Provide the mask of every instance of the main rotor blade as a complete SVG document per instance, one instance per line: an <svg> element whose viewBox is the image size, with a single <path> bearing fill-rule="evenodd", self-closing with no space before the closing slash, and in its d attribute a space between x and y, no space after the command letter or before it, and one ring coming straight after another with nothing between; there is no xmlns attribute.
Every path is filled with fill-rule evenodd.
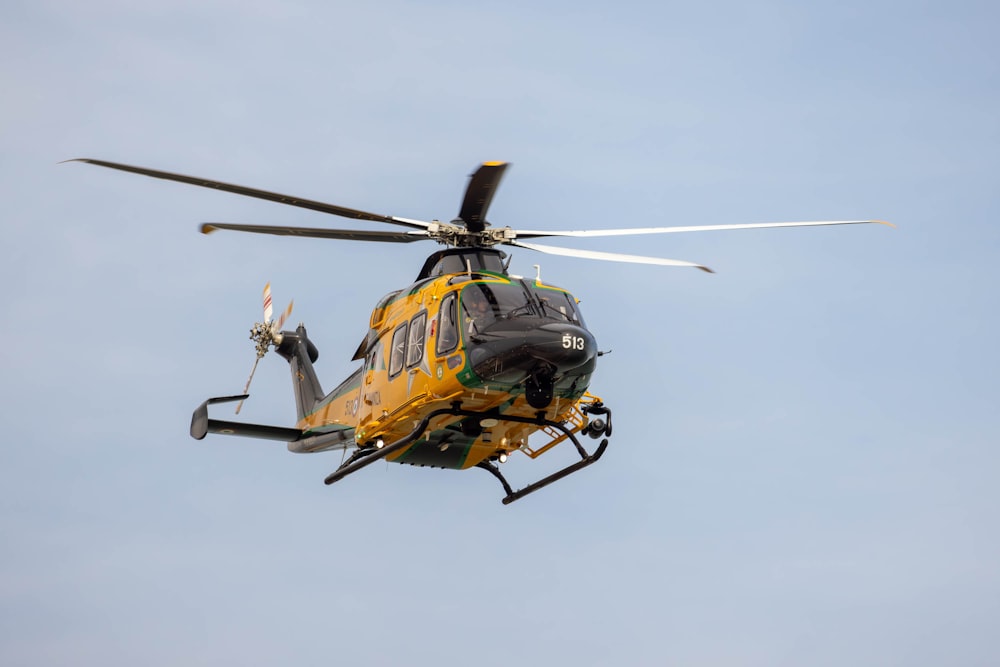
<svg viewBox="0 0 1000 667"><path fill-rule="evenodd" d="M504 162L487 162L482 164L472 176L466 190L458 218L464 222L470 232L482 232L488 224L486 220L487 212L500 181L509 163Z"/></svg>
<svg viewBox="0 0 1000 667"><path fill-rule="evenodd" d="M786 222L689 226L614 229L569 231L549 231L515 230L517 238L570 237L594 237L617 236L669 233L747 229L773 228L782 227L800 227L881 223L893 227L891 223L879 220L848 220L846 221Z"/></svg>
<svg viewBox="0 0 1000 667"><path fill-rule="evenodd" d="M362 241L406 243L423 240L430 238L426 231L397 232L352 230L342 230L317 228L219 223L203 223L200 228L201 233L208 234L218 230L227 230L275 235Z"/></svg>
<svg viewBox="0 0 1000 667"><path fill-rule="evenodd" d="M556 255L617 262L671 266L694 267L709 273L715 273L710 268L696 263L678 260L604 252L573 249L525 243L517 241L510 241L504 244L537 251L549 254Z"/></svg>
<svg viewBox="0 0 1000 667"><path fill-rule="evenodd" d="M65 161L65 162L76 161L162 179L175 181L261 199L349 218L396 224L412 228L425 229L430 226L428 222L378 214L268 191L191 176L118 163L86 158L79 158Z"/></svg>

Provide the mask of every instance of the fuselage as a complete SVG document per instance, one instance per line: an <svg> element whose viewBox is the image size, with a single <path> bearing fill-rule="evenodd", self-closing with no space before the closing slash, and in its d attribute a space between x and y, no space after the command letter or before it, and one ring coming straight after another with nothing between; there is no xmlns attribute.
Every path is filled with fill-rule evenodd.
<svg viewBox="0 0 1000 667"><path fill-rule="evenodd" d="M297 426L311 436L334 430L350 430L359 447L381 441L388 444L402 438L424 417L443 406L458 405L478 416L439 415L432 420L426 435L387 460L445 468L467 468L525 447L529 435L540 428L533 424L503 420L505 416L566 421L589 386L597 356L597 343L584 325L576 299L564 289L506 274L495 251L480 252L474 265L469 252L449 251L425 267L415 284L381 298L371 315L369 331L356 356L364 365L302 417Z"/></svg>

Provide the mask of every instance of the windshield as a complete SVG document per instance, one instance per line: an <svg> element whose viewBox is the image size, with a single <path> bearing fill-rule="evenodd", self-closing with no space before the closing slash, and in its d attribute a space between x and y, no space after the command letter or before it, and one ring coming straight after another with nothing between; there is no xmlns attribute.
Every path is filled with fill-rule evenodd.
<svg viewBox="0 0 1000 667"><path fill-rule="evenodd" d="M557 320L570 322L577 325L583 326L584 324L575 299L572 295L560 289L541 286L536 283L532 285L532 290L542 307L544 317Z"/></svg>
<svg viewBox="0 0 1000 667"><path fill-rule="evenodd" d="M483 330L486 326L499 319L508 319L520 316L537 314L528 295L520 285L499 283L471 283L461 291L460 312L468 332L473 333Z"/></svg>

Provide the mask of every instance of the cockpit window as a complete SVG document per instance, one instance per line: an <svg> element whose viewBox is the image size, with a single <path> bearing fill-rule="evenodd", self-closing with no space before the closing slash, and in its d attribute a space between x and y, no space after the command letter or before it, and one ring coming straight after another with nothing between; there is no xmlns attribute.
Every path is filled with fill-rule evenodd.
<svg viewBox="0 0 1000 667"><path fill-rule="evenodd" d="M533 285L532 290L542 306L544 317L567 321L578 325L583 326L583 321L574 297L567 292L561 290Z"/></svg>
<svg viewBox="0 0 1000 667"><path fill-rule="evenodd" d="M498 319L509 319L526 315L537 315L536 309L528 295L519 284L491 283L478 282L468 285L461 291L460 312L468 332L476 333Z"/></svg>
<svg viewBox="0 0 1000 667"><path fill-rule="evenodd" d="M439 356L449 353L457 347L459 337L456 310L456 294L453 292L446 295L442 301L438 317L436 351Z"/></svg>

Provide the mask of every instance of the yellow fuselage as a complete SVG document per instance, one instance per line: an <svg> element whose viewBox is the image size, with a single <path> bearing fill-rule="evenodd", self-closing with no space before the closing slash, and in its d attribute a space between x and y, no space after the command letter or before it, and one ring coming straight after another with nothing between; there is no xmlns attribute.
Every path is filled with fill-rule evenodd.
<svg viewBox="0 0 1000 667"><path fill-rule="evenodd" d="M477 416L442 414L432 418L425 435L412 445L389 456L388 460L411 464L464 469L518 450L534 455L527 441L532 432L544 430L540 425L504 420L507 416L581 425L578 402L594 398L585 395L596 356L596 344L583 326L574 299L565 290L497 273L470 271L466 274L448 274L426 279L382 299L371 314L369 334L360 349L365 365L300 420L298 427L308 434L353 428L355 442L362 447L379 441L390 444L409 434L429 413L453 405Z"/></svg>

